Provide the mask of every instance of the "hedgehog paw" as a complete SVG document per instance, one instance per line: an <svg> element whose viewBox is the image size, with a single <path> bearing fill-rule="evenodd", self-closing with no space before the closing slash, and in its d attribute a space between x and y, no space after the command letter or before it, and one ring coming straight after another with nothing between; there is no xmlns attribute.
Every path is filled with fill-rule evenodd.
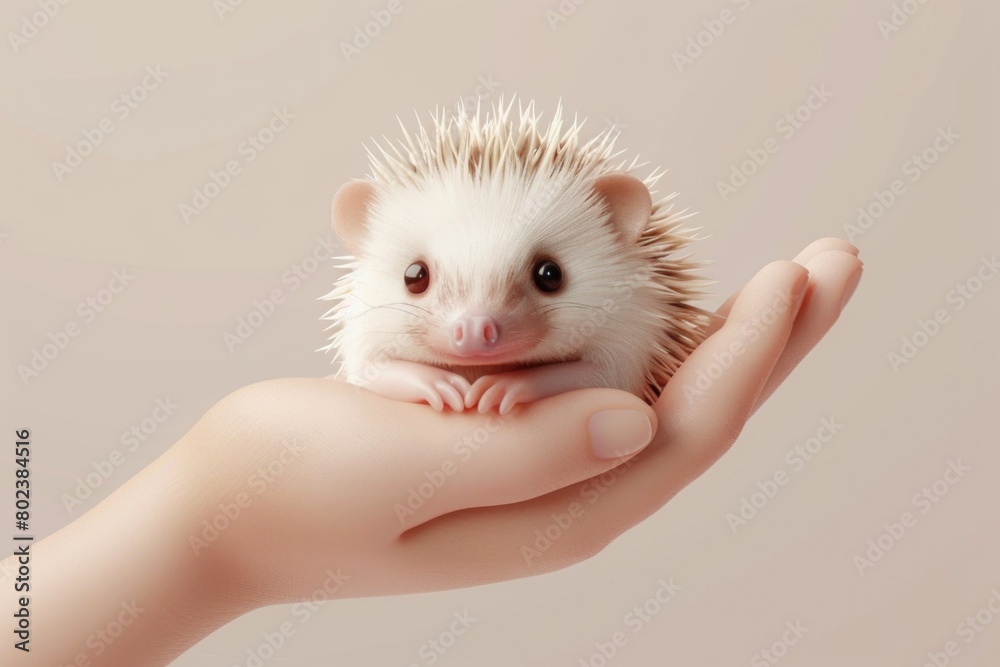
<svg viewBox="0 0 1000 667"><path fill-rule="evenodd" d="M516 404L531 402L543 397L537 391L537 384L531 374L516 371L500 374L483 376L476 380L465 396L465 407L470 408L477 404L479 413L485 413L496 407L501 415L507 415Z"/></svg>
<svg viewBox="0 0 1000 667"><path fill-rule="evenodd" d="M400 401L418 403L426 403L436 410L441 411L447 406L457 412L465 410L464 398L472 386L463 376L435 367L417 363L395 361L379 372L374 380L367 384L367 388L385 397Z"/></svg>

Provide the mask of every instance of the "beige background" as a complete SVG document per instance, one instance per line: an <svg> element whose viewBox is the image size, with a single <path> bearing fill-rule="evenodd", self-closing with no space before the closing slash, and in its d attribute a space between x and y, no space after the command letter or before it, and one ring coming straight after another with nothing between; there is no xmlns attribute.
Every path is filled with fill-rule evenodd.
<svg viewBox="0 0 1000 667"><path fill-rule="evenodd" d="M550 27L558 3L406 0L389 25L348 64L340 45L387 3L245 2L220 19L211 0L141 3L124 0L80 0L61 7L36 36L2 55L2 181L0 263L3 279L5 433L27 425L35 434L36 527L40 537L75 519L165 450L216 400L236 387L267 377L327 373L317 299L337 276L327 261L299 285L282 278L327 236L330 197L342 181L365 174L364 139L396 132L396 113L408 118L481 91L489 102L516 92L551 111L559 98L598 130L617 121L623 147L669 169L662 187L680 192L710 237L696 247L719 282L713 306L769 260L791 256L815 237L840 234L897 177L906 191L856 242L867 265L863 285L838 326L749 425L732 452L668 506L588 562L551 576L440 594L331 603L300 625L286 606L260 610L213 634L174 663L183 667L246 664L247 652L288 618L296 633L266 665L426 665L420 646L449 627L453 613L468 610L478 621L436 665L579 665L618 630L629 639L613 665L769 665L754 654L781 638L788 620L809 629L780 662L784 665L921 665L953 639L961 650L950 665L991 666L1000 654L1000 617L967 642L957 626L986 605L1000 580L997 508L998 278L959 309L948 293L1000 247L996 216L1000 53L995 2L928 1L886 40L877 24L894 12L890 0L831 2L562 2L575 11ZM70 512L61 500L167 397L179 406L96 491ZM860 575L852 559L906 510L918 520L879 562ZM186 224L177 209L233 158L243 169L205 211ZM726 516L780 469L792 480L735 534ZM52 166L106 116L116 129L61 183ZM286 299L248 340L230 353L223 336L275 289ZM780 149L725 202L716 184L772 136ZM623 617L670 576L683 589L635 635ZM81 330L38 376L23 382L16 370L71 320ZM910 362L895 372L886 358L941 308L950 318ZM265 126L275 106L296 116L252 163L239 153L240 141ZM679 72L672 56L726 8L733 19L694 62ZM786 452L813 437L825 416L844 426L799 472L785 461ZM125 120L110 105L158 64L169 75ZM924 515L911 500L958 459L970 470ZM805 102L813 85L834 93L790 138L776 131L775 121ZM136 277L91 323L76 309L100 291L121 266ZM959 137L915 183L904 165L949 126ZM0 26L15 33L39 6L28 0L5 1Z"/></svg>

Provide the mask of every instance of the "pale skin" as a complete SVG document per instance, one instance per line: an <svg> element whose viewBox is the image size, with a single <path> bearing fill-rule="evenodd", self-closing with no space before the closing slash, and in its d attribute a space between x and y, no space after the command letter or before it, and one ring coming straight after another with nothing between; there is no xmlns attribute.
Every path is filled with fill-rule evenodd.
<svg viewBox="0 0 1000 667"><path fill-rule="evenodd" d="M365 386L370 390L393 400L427 404L439 412L446 407L456 412L475 407L481 414L496 409L500 415L507 415L517 404L533 402L562 393L591 386L598 371L595 365L582 361L555 363L523 370L485 375L470 383L462 376L437 367L401 360L392 360L377 371L373 380Z"/></svg>
<svg viewBox="0 0 1000 667"><path fill-rule="evenodd" d="M684 363L653 407L625 392L603 389L576 390L517 407L508 417L441 411L390 399L331 379L290 378L266 381L240 389L218 403L172 448L83 517L31 547L31 653L16 651L9 636L2 649L5 665L163 666L212 631L256 607L311 598L318 590L342 598L410 593L462 587L541 574L585 560L665 504L728 450L749 418L834 324L862 276L856 249L841 240L824 239L812 244L793 260L770 263L718 309L725 321ZM598 476L617 467L616 482L574 519L573 528L541 553L526 556L524 548L555 513L565 513ZM735 344L744 346L721 377L695 392L695 379ZM596 435L592 427L598 414L624 415L649 426ZM206 537L204 522L216 520L241 500L242 493L251 499L215 538ZM442 475L445 480L415 509L400 512L411 490ZM792 304L751 339L748 334L777 296ZM16 608L12 574L5 575L2 614L10 620ZM115 621L125 626L110 643L104 639ZM18 563L8 557L4 572L15 572ZM609 458L609 445L624 455Z"/></svg>
<svg viewBox="0 0 1000 667"><path fill-rule="evenodd" d="M498 372L483 371L483 367L461 362L469 357L461 352L485 352L487 361L498 359L492 345L500 339L497 325L491 316L480 313L466 313L453 324L459 325L460 335L449 342L449 354L456 365L479 370L472 383L461 374L435 365L399 359L380 359L378 364L369 365L358 382L369 390L396 401L424 403L439 411L447 408L454 411L476 408L482 414L496 409L500 415L506 415L518 404L530 403L574 390L606 385L601 382L602 367L593 361L579 360L548 363ZM625 247L634 246L649 222L652 200L650 191L642 181L623 173L609 173L596 178L591 187L603 201L609 215L607 222L616 233L618 241ZM362 240L368 232L371 202L376 197L372 183L353 181L343 186L333 200L333 227L338 236L356 256L363 257L365 252ZM490 323L490 344L478 346L474 320Z"/></svg>
<svg viewBox="0 0 1000 667"><path fill-rule="evenodd" d="M502 416L508 413L518 404L533 402L562 393L591 386L599 369L593 364L583 361L574 361L563 363L551 364L535 368L483 376L475 381L465 396L464 406L468 408L476 406L481 414L496 408Z"/></svg>

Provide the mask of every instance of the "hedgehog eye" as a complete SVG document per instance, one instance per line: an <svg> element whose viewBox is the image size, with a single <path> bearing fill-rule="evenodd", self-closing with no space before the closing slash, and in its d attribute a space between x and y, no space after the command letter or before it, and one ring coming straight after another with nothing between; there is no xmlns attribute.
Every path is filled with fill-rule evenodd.
<svg viewBox="0 0 1000 667"><path fill-rule="evenodd" d="M424 262L419 261L410 265L404 273L404 282L408 291L414 294L420 294L424 292L428 289L430 280L429 270Z"/></svg>
<svg viewBox="0 0 1000 667"><path fill-rule="evenodd" d="M555 292L561 287L563 278L562 271L560 267L554 262L549 260L541 260L535 266L533 270L533 279L536 286L539 290L548 293Z"/></svg>

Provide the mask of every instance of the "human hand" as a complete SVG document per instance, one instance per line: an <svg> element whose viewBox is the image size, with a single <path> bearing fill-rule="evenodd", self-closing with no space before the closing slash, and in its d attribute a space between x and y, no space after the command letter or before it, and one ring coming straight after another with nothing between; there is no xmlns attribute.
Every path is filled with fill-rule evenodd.
<svg viewBox="0 0 1000 667"><path fill-rule="evenodd" d="M445 412L388 400L365 390L327 379L284 379L255 384L228 397L193 430L180 452L202 471L205 456L232 463L201 487L226 490L207 504L206 521L238 489L233 485L280 456L283 441L295 441L298 453L211 548L221 558L248 607L308 597L337 568L349 578L338 595L352 597L452 588L527 576L564 567L591 556L658 508L715 462L732 444L748 419L835 322L861 277L856 248L834 238L811 243L794 261L769 264L718 310L726 321L684 363L651 409L634 396L613 390L585 389L540 400L507 417ZM573 524L541 552L535 546L537 531L566 518ZM631 459L658 424L653 443ZM600 475L614 474L612 487Z"/></svg>
<svg viewBox="0 0 1000 667"><path fill-rule="evenodd" d="M537 401L508 416L439 412L425 406L403 403L330 379L281 379L250 385L221 400L173 447L84 516L31 547L31 562L44 576L32 581L34 632L49 639L18 658L25 664L161 665L238 615L267 604L311 598L372 596L461 587L539 574L584 560L657 509L716 461L734 441L749 417L835 322L861 276L861 264L852 245L826 238L811 245L793 261L769 264L718 310L726 321L683 363L652 408L628 393L604 389L577 390ZM91 653L95 626L109 621L128 624L128 631ZM0 562L0 581L18 571L15 557Z"/></svg>

